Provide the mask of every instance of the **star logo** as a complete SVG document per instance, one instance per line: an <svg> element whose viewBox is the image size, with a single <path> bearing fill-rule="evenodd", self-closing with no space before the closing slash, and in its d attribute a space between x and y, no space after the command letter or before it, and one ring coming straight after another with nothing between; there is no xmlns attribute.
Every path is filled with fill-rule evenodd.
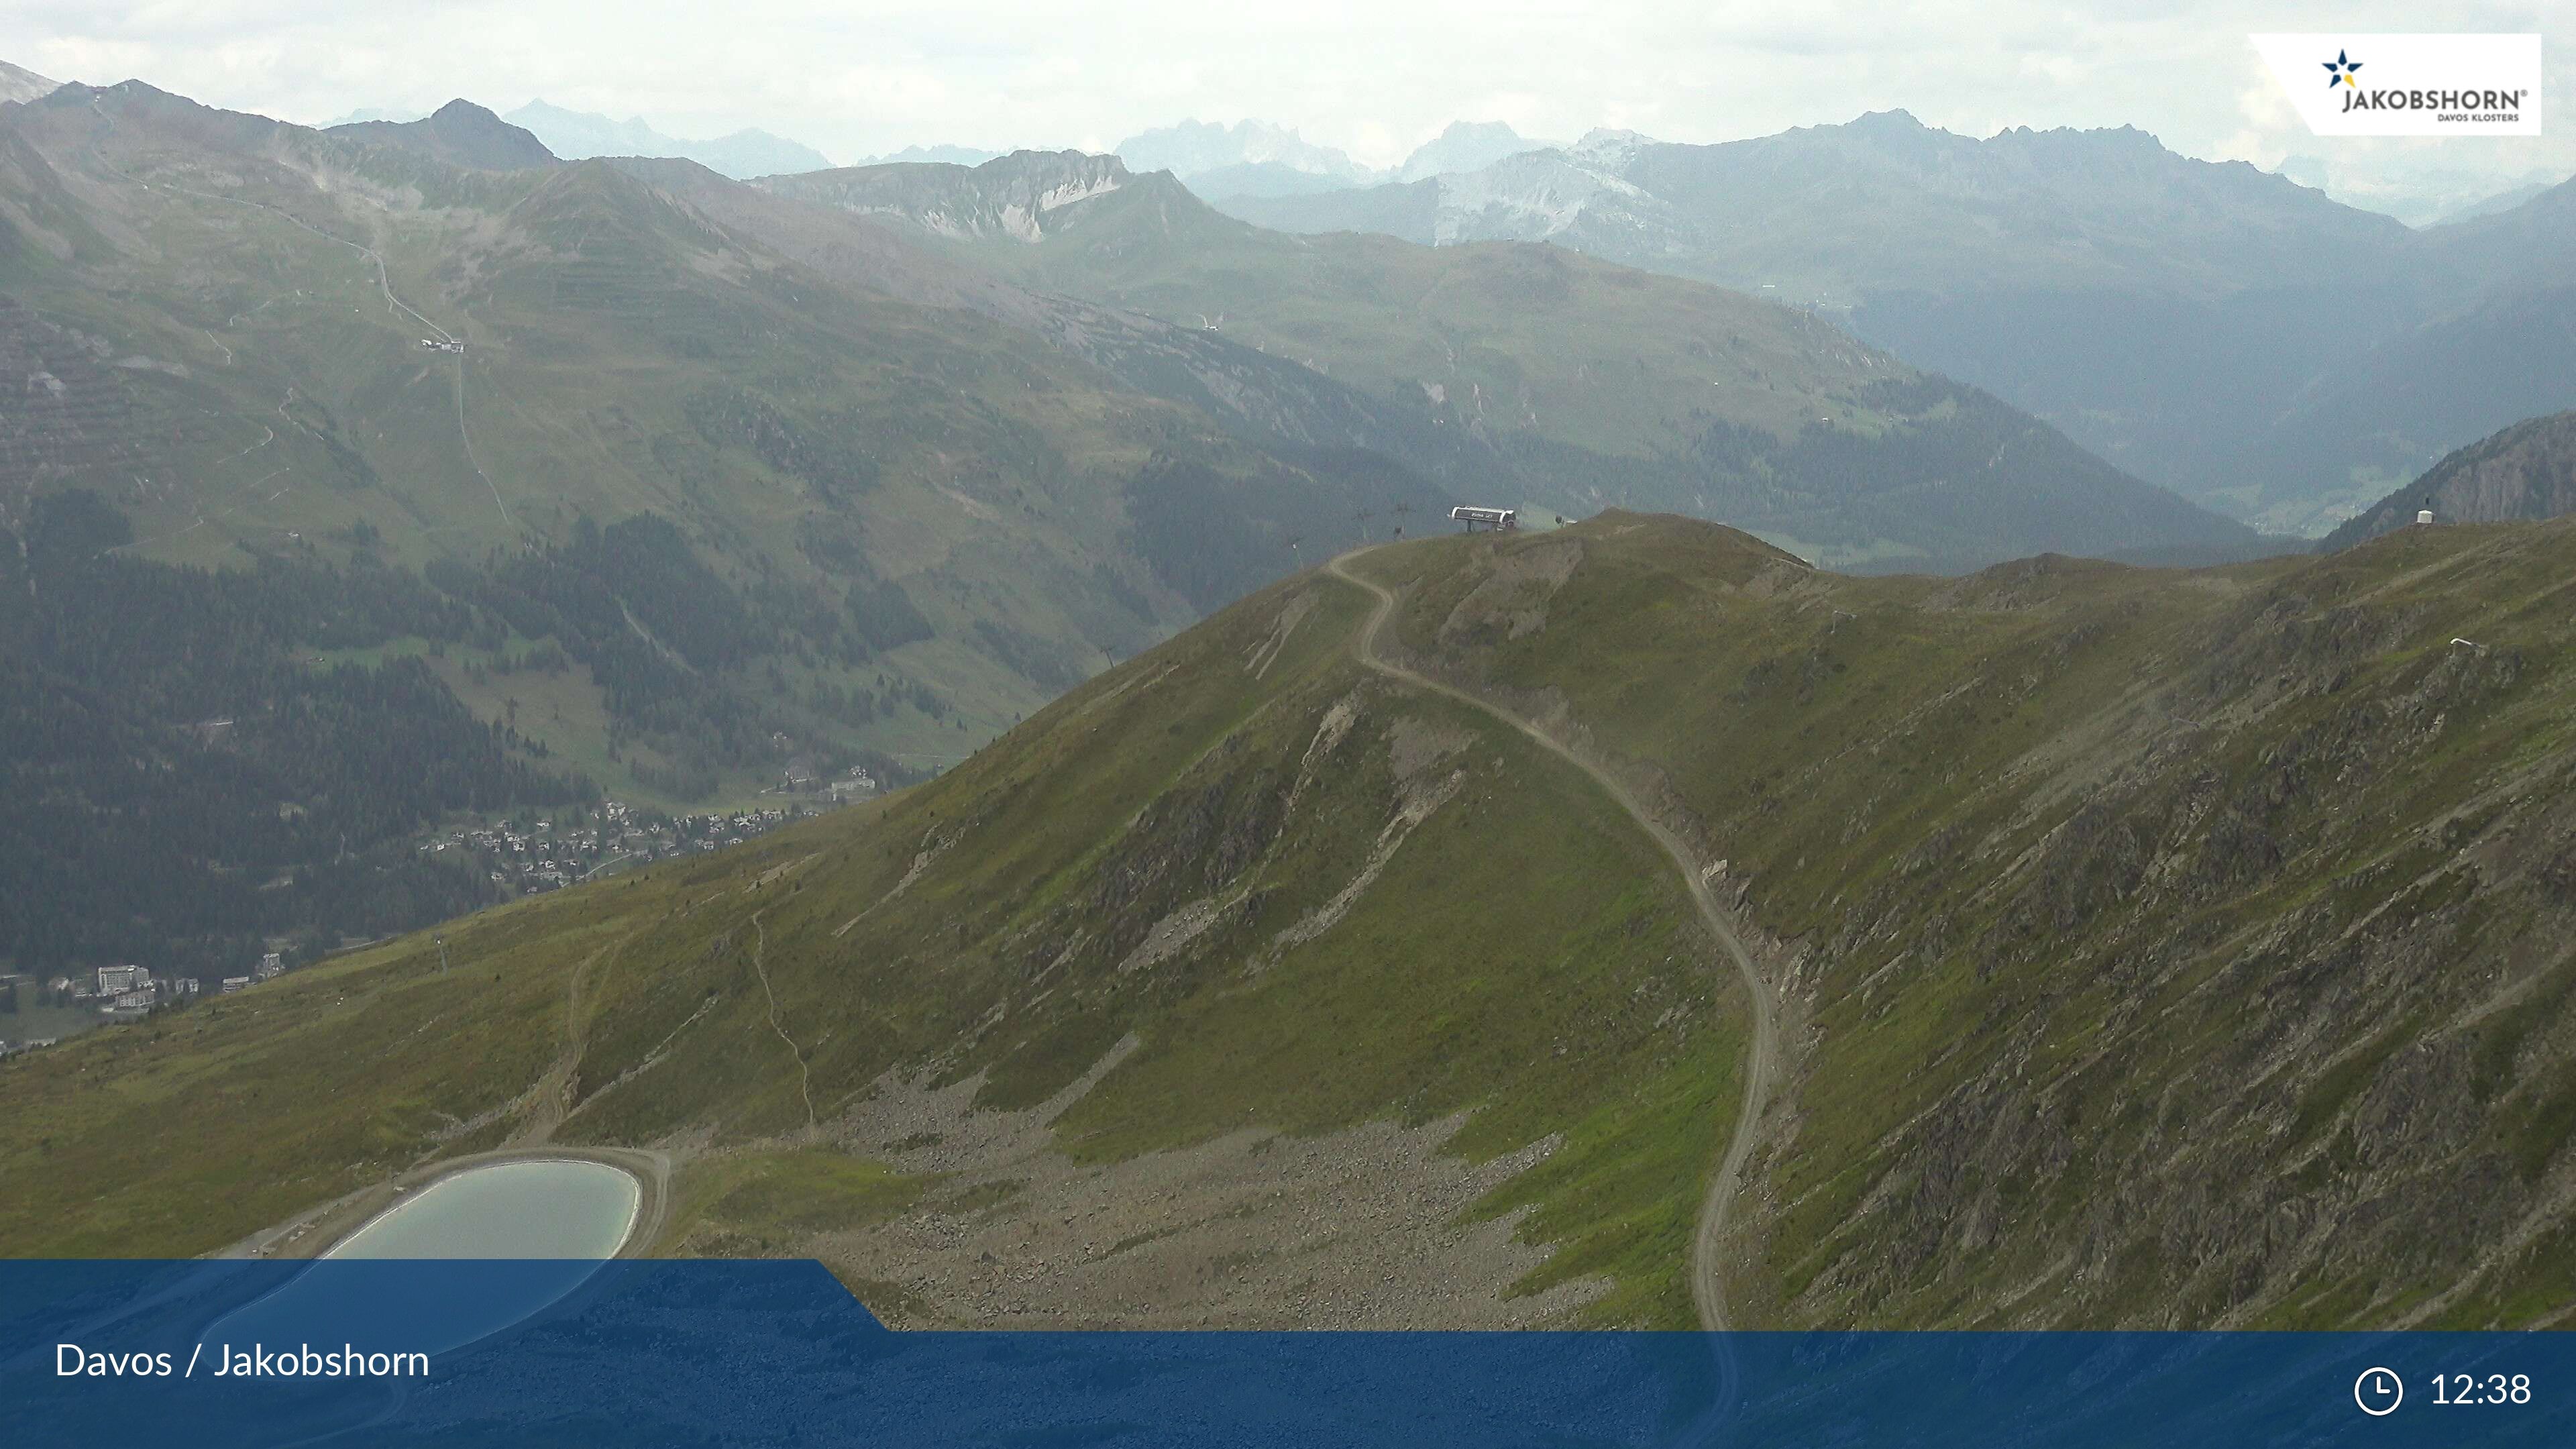
<svg viewBox="0 0 2576 1449"><path fill-rule="evenodd" d="M2329 72L2329 89L2339 84L2358 89L2354 74L2362 67L2361 63L2349 61L2347 52L2339 50L2336 61L2323 63L2323 67Z"/></svg>

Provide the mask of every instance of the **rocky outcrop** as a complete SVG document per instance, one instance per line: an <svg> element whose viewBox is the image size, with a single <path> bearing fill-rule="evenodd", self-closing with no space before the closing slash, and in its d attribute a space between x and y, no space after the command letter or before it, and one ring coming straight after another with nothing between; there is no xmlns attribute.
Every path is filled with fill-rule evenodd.
<svg viewBox="0 0 2576 1449"><path fill-rule="evenodd" d="M2527 420L2454 452L2421 476L2336 529L2320 546L2322 552L2339 550L2414 524L2420 510L2431 509L2437 524L2482 523L2553 518L2576 509L2576 410Z"/></svg>
<svg viewBox="0 0 2576 1449"><path fill-rule="evenodd" d="M858 167L766 179L756 184L775 193L852 212L901 220L937 236L952 239L1009 239L1035 243L1048 234L1054 212L1123 187L1132 179L1119 157L1067 152L1019 151L975 167L944 164L896 164Z"/></svg>

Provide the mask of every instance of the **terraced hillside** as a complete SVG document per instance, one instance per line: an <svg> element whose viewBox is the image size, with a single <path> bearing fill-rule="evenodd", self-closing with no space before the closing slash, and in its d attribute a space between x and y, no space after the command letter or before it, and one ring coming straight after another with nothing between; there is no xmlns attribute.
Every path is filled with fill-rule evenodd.
<svg viewBox="0 0 2576 1449"><path fill-rule="evenodd" d="M1381 628L1368 584L1305 572L1084 685L935 783L720 854L450 924L451 970L419 936L346 957L235 998L0 1064L0 1252L199 1251L298 1222L271 1250L306 1251L403 1176L473 1153L583 1145L643 1150L672 1168L659 1252L819 1255L890 1318L910 1324L1690 1324L1699 1268L1735 1325L2534 1324L2557 1321L2576 1286L2570 1096L2571 641L2563 601L2576 526L2417 530L2332 556L2179 573L2040 557L1958 580L1836 577L1714 525L1615 513L1546 536L1425 539L1340 563L1398 599ZM1748 1073L1755 1002L1627 798L1682 849L1780 1015L1779 1069ZM1725 1173L1748 1078L1759 1090L1739 1174ZM1704 1259L1692 1247L1713 1188L1727 1209ZM1618 781L1615 793L1517 722Z"/></svg>

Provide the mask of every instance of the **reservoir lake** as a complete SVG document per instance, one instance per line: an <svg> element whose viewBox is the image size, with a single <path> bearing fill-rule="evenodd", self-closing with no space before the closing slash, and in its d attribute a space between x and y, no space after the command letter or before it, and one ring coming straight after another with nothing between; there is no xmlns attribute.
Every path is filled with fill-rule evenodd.
<svg viewBox="0 0 2576 1449"><path fill-rule="evenodd" d="M628 1172L602 1163L564 1159L505 1162L473 1168L438 1179L359 1228L324 1255L328 1259L606 1259L615 1256L633 1227L641 1200L640 1183Z"/></svg>

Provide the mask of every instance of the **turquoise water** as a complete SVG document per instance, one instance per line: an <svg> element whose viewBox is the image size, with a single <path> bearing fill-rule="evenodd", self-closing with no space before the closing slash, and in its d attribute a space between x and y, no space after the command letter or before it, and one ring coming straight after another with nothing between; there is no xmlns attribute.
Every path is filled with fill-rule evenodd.
<svg viewBox="0 0 2576 1449"><path fill-rule="evenodd" d="M267 1296L214 1322L205 1332L207 1342L235 1345L356 1344L371 1350L440 1353L473 1344L541 1312L583 1286L622 1246L640 1210L640 1182L631 1174L601 1163L569 1160L501 1162L452 1174L408 1195ZM444 1260L455 1265L431 1274L376 1260Z"/></svg>
<svg viewBox="0 0 2576 1449"><path fill-rule="evenodd" d="M486 1165L441 1178L364 1225L323 1256L333 1259L604 1259L614 1257L634 1223L640 1204L640 1185L630 1173L601 1163L570 1160L531 1160Z"/></svg>

